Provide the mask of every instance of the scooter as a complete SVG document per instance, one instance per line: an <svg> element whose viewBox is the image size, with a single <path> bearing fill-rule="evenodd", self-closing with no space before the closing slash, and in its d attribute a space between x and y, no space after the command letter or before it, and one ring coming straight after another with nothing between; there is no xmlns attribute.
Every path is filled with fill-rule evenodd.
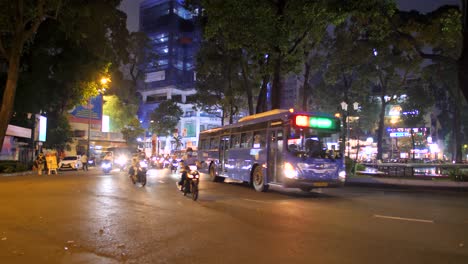
<svg viewBox="0 0 468 264"><path fill-rule="evenodd" d="M199 173L196 165L190 165L185 167L185 171L182 173L186 173L186 177L182 186L181 190L185 196L189 193L191 193L192 197L192 198L195 202L198 199L199 191L198 187L199 183L200 175Z"/></svg>
<svg viewBox="0 0 468 264"><path fill-rule="evenodd" d="M143 187L146 185L147 181L147 171L148 165L146 161L147 160L143 160L139 162L139 165L136 172L134 171L134 167L131 167L129 171L129 175L131 180L132 180L133 184L140 183L142 186Z"/></svg>
<svg viewBox="0 0 468 264"><path fill-rule="evenodd" d="M103 160L101 163L101 167L102 171L106 174L110 173L110 172L112 168L112 162L109 160Z"/></svg>

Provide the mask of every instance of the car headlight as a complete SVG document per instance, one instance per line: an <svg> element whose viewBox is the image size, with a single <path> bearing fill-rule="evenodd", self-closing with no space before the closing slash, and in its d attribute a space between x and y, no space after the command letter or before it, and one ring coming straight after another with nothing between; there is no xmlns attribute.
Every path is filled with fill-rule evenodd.
<svg viewBox="0 0 468 264"><path fill-rule="evenodd" d="M342 170L344 171L340 171L338 175L339 180L343 182L346 180L346 171Z"/></svg>
<svg viewBox="0 0 468 264"><path fill-rule="evenodd" d="M287 162L284 165L284 175L288 178L292 179L297 178L298 174L297 170L294 167L291 163Z"/></svg>

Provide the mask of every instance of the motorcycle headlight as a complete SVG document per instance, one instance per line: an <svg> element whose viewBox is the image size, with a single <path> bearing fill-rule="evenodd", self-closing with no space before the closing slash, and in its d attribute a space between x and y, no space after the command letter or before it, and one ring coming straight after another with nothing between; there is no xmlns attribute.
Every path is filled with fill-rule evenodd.
<svg viewBox="0 0 468 264"><path fill-rule="evenodd" d="M342 170L344 171L340 171L338 175L339 180L343 182L346 180L346 171Z"/></svg>
<svg viewBox="0 0 468 264"><path fill-rule="evenodd" d="M195 165L189 165L190 170L192 171L196 171L197 170L197 166Z"/></svg>
<svg viewBox="0 0 468 264"><path fill-rule="evenodd" d="M127 158L124 156L119 156L116 162L120 165L124 165L127 161Z"/></svg>
<svg viewBox="0 0 468 264"><path fill-rule="evenodd" d="M147 167L147 163L144 161L140 161L139 165L140 163L140 167L145 168Z"/></svg>
<svg viewBox="0 0 468 264"><path fill-rule="evenodd" d="M288 178L292 179L297 178L298 174L297 170L294 167L291 163L287 162L284 165L284 175Z"/></svg>

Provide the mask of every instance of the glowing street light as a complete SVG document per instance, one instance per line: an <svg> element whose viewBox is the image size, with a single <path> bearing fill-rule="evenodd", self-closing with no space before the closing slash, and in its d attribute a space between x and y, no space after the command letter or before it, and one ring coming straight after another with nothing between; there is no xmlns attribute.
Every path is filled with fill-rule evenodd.
<svg viewBox="0 0 468 264"><path fill-rule="evenodd" d="M90 125L92 108L91 107L91 98L89 98L88 101L88 129L87 138L88 136L87 143L87 152L88 160L90 157ZM108 83L112 82L111 81L110 78L106 77L102 77L100 80L101 86L102 84L102 89L98 89L99 94L100 94L104 93L107 87Z"/></svg>

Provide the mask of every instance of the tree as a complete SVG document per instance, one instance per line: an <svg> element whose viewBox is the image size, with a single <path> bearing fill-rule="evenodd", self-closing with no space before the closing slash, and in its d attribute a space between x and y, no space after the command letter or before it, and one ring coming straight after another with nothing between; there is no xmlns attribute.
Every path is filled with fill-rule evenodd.
<svg viewBox="0 0 468 264"><path fill-rule="evenodd" d="M197 93L194 100L196 107L206 112L213 114L217 114L218 109L222 109L221 119L224 124L224 117L228 117L229 123L233 123L233 117L237 114L239 109L245 106L244 91L242 91L242 81L240 77L240 65L238 64L239 58L231 52L227 51L223 45L213 42L204 42L197 56L197 80L196 87Z"/></svg>
<svg viewBox="0 0 468 264"><path fill-rule="evenodd" d="M56 0L48 0L27 1L19 0L13 4L8 1L0 1L0 9L3 10L0 15L0 30L2 33L0 37L0 58L6 61L8 66L6 86L3 91L2 102L0 109L0 148L2 147L8 124L12 115L20 66L20 59L24 48L33 38L41 23L49 17L56 17L60 9L62 1Z"/></svg>
<svg viewBox="0 0 468 264"><path fill-rule="evenodd" d="M141 126L140 122L139 121L135 116L124 128L122 128L121 132L128 146L136 146L137 144L137 138L140 136L144 135L145 131Z"/></svg>
<svg viewBox="0 0 468 264"><path fill-rule="evenodd" d="M176 128L178 123L180 119L183 114L183 110L179 107L175 101L171 100L167 100L160 103L159 105L150 115L152 121L150 125L150 129L152 130L153 134L156 133L157 135L164 136L170 135L175 128Z"/></svg>
<svg viewBox="0 0 468 264"><path fill-rule="evenodd" d="M255 63L258 70L252 80L261 80L261 87L256 112L268 109L262 104L266 103L267 89L267 84L272 82L271 99L271 108L280 108L280 97L282 90L281 84L284 75L296 70L302 65L304 47L310 39L323 35L326 29L326 24L333 21L335 11L329 8L330 1L315 1L315 2L296 0L268 1L225 1L221 3L217 1L207 0L202 2L207 19L205 27L205 38L224 41L227 51L243 51L239 54L247 55L242 57L242 73L247 73L245 63L250 62L249 66Z"/></svg>
<svg viewBox="0 0 468 264"><path fill-rule="evenodd" d="M6 1L0 1L0 7L7 12L0 14L0 26L3 33L0 39L0 54L8 63L7 84L3 90L2 105L0 113L0 141L3 141L5 131L11 117L14 102L21 109L21 100L16 102L17 87L20 74L28 73L32 76L38 76L38 80L43 86L35 87L34 92L42 89L43 93L37 93L51 97L36 98L38 103L29 109L23 108L29 112L37 112L41 109L45 112L56 111L64 113L78 101L83 102L90 96L96 95L98 91L100 75L108 66L110 61L117 66L125 55L125 50L120 49L116 43L125 43L127 33L125 15L117 9L120 1L97 1L90 3L84 0L54 1L48 0L29 1L25 2L16 0L16 5L12 5ZM25 85L34 85L31 79L22 78ZM39 57L42 57L47 65L41 65ZM31 47L36 44L37 39L39 50ZM58 100L49 100L55 96ZM20 63L21 55L24 60ZM30 88L25 87L25 92Z"/></svg>
<svg viewBox="0 0 468 264"><path fill-rule="evenodd" d="M110 131L115 132L120 132L136 115L138 109L138 105L133 103L126 103L126 99L130 97L119 97L115 95L105 95L104 97L103 114L110 116Z"/></svg>
<svg viewBox="0 0 468 264"><path fill-rule="evenodd" d="M400 12L397 14L399 19L393 19L390 33L394 34L397 42L404 43L416 51L421 58L429 60L434 63L440 63L453 65L458 75L458 85L450 87L448 90L456 108L452 118L453 122L452 127L454 134L451 150L453 159L460 163L462 159L461 151L462 135L461 114L466 104L467 95L468 80L466 72L468 71L468 57L466 56L468 45L467 41L468 33L466 26L467 17L462 15L458 6L444 6L428 14L421 14L417 12ZM466 1L462 1L462 10L466 10Z"/></svg>

